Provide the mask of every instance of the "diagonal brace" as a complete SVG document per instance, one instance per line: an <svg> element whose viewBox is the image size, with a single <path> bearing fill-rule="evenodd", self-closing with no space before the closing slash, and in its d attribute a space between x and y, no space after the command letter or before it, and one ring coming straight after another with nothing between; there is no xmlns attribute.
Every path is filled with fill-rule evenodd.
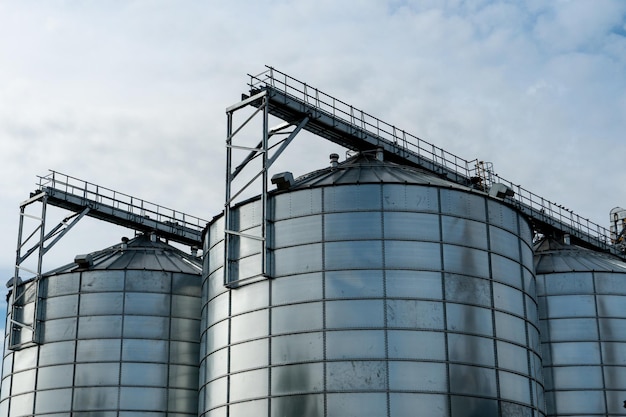
<svg viewBox="0 0 626 417"><path fill-rule="evenodd" d="M80 220L90 211L90 207L86 207L81 213L78 213L65 219L60 223L44 237L43 242L47 241L57 234L58 230L64 227L66 228L53 240L51 244L43 248L42 254L46 253ZM20 257L19 262L20 264L31 255L39 248L39 243L29 249L24 255ZM69 224L65 223L74 216L74 220Z"/></svg>
<svg viewBox="0 0 626 417"><path fill-rule="evenodd" d="M269 168L275 161L296 136L304 127L310 119L310 117L306 115L299 123L296 127L284 141L272 156L272 157L268 159L267 168Z"/></svg>

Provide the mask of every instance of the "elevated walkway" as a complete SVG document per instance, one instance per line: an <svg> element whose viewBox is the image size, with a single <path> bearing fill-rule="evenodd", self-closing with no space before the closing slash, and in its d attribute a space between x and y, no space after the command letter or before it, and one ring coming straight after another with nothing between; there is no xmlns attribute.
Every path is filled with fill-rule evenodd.
<svg viewBox="0 0 626 417"><path fill-rule="evenodd" d="M202 242L202 232L208 221L106 188L58 172L52 171L48 175L39 177L39 184L38 189L31 197L39 197L39 201L46 195L48 204L66 209L73 212L80 213L88 209L85 215L145 233L155 233L165 239L186 245L200 247Z"/></svg>
<svg viewBox="0 0 626 417"><path fill-rule="evenodd" d="M320 91L271 67L259 75L250 75L249 92L241 103L230 108L235 109L243 105L251 105L260 108L264 107L268 113L294 125L301 123L303 129L352 150L360 151L382 149L386 160L421 167L453 182L472 187L480 191L490 192L496 184L504 184L506 191L503 195L499 192L491 193L526 214L532 221L535 232L542 234L570 235L572 242L593 249L611 253L626 259L626 255L612 244L609 230L559 205L541 197L485 169L480 161L463 159Z"/></svg>
<svg viewBox="0 0 626 417"><path fill-rule="evenodd" d="M19 349L40 342L40 328L41 284L44 256L55 244L85 216L91 217L129 228L144 233L153 233L167 240L198 248L202 245L202 232L208 221L155 204L57 172L51 171L48 175L39 177L38 187L27 200L21 203L14 277L6 285L12 288L9 299L11 318L8 349ZM69 210L72 214L53 227L47 228L47 208L50 205ZM41 203L41 212L33 211L33 203ZM25 309L26 304L34 300L33 308Z"/></svg>

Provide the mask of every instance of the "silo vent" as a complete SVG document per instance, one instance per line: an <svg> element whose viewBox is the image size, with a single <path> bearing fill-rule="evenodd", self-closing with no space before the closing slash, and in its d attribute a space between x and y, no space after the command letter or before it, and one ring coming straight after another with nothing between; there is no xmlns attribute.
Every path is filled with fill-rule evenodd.
<svg viewBox="0 0 626 417"><path fill-rule="evenodd" d="M121 245L121 249L123 250L127 249L128 245L129 239L128 237L122 237L121 240L122 244Z"/></svg>
<svg viewBox="0 0 626 417"><path fill-rule="evenodd" d="M13 277L9 279L6 284L6 287L9 288L13 287L15 284L20 285L22 282L23 281L19 278L21 277Z"/></svg>
<svg viewBox="0 0 626 417"><path fill-rule="evenodd" d="M513 190L504 184L500 183L496 183L491 186L491 187L489 191L489 195L492 197L503 199L506 197L513 197L515 193L514 192Z"/></svg>
<svg viewBox="0 0 626 417"><path fill-rule="evenodd" d="M335 153L333 153L329 155L330 160L331 168L336 168L338 165L339 155Z"/></svg>
<svg viewBox="0 0 626 417"><path fill-rule="evenodd" d="M271 179L272 184L276 184L278 190L287 190L293 185L294 181L293 174L290 172L283 172L274 175Z"/></svg>
<svg viewBox="0 0 626 417"><path fill-rule="evenodd" d="M377 160L382 162L384 161L384 157L383 148L379 147L376 150L376 158Z"/></svg>
<svg viewBox="0 0 626 417"><path fill-rule="evenodd" d="M74 260L74 261L78 266L79 268L83 269L87 269L93 266L93 259L92 255L88 254L84 254L80 255L77 255Z"/></svg>

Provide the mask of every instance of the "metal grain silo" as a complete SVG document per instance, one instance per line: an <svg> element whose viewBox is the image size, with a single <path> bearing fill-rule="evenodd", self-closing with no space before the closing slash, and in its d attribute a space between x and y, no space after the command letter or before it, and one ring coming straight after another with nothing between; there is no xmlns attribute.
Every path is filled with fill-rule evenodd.
<svg viewBox="0 0 626 417"><path fill-rule="evenodd" d="M457 417L544 416L543 394L531 232L527 220L509 205L482 192L456 185L429 173L362 155L343 163L307 175L291 183L287 175L281 190L268 195L268 252L266 268L271 278L262 277L262 244L248 236L261 236L261 199L249 200L232 209L229 229L234 231L228 250L229 273L225 277L224 216L216 217L210 224L204 243L200 415L205 417L280 416L395 416L452 416Z"/></svg>
<svg viewBox="0 0 626 417"><path fill-rule="evenodd" d="M626 416L624 405L626 391L626 263L613 256L546 238L536 246L536 271L537 277L547 412L548 416Z"/></svg>
<svg viewBox="0 0 626 417"><path fill-rule="evenodd" d="M141 416L197 416L197 404L200 307L200 262L173 247L148 236L142 236L90 255L76 257L75 263L46 274L38 281L25 282L13 287L11 295L16 301L8 314L0 407L1 416ZM36 343L32 343L32 334L27 328L11 325L14 320L34 326Z"/></svg>

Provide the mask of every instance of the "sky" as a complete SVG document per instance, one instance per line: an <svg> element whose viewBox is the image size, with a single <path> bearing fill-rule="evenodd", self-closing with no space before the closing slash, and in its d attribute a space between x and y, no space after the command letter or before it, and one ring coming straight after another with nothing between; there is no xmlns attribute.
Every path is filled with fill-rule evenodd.
<svg viewBox="0 0 626 417"><path fill-rule="evenodd" d="M619 0L471 0L294 1L290 0L225 1L211 0L46 0L0 0L0 283L13 277L20 205L36 187L39 178L52 170L209 220L221 212L224 204L226 109L248 92L248 74L260 74L268 65L467 160L492 161L496 174L607 228L609 212L614 206L626 206L626 2ZM73 261L75 255L108 247L134 232L85 218L46 255L44 267L50 269ZM292 171L295 177L328 165L328 153L346 154L345 149L311 135L300 134L274 169ZM50 209L48 224L52 225L70 213ZM38 203L28 207L37 213Z"/></svg>

